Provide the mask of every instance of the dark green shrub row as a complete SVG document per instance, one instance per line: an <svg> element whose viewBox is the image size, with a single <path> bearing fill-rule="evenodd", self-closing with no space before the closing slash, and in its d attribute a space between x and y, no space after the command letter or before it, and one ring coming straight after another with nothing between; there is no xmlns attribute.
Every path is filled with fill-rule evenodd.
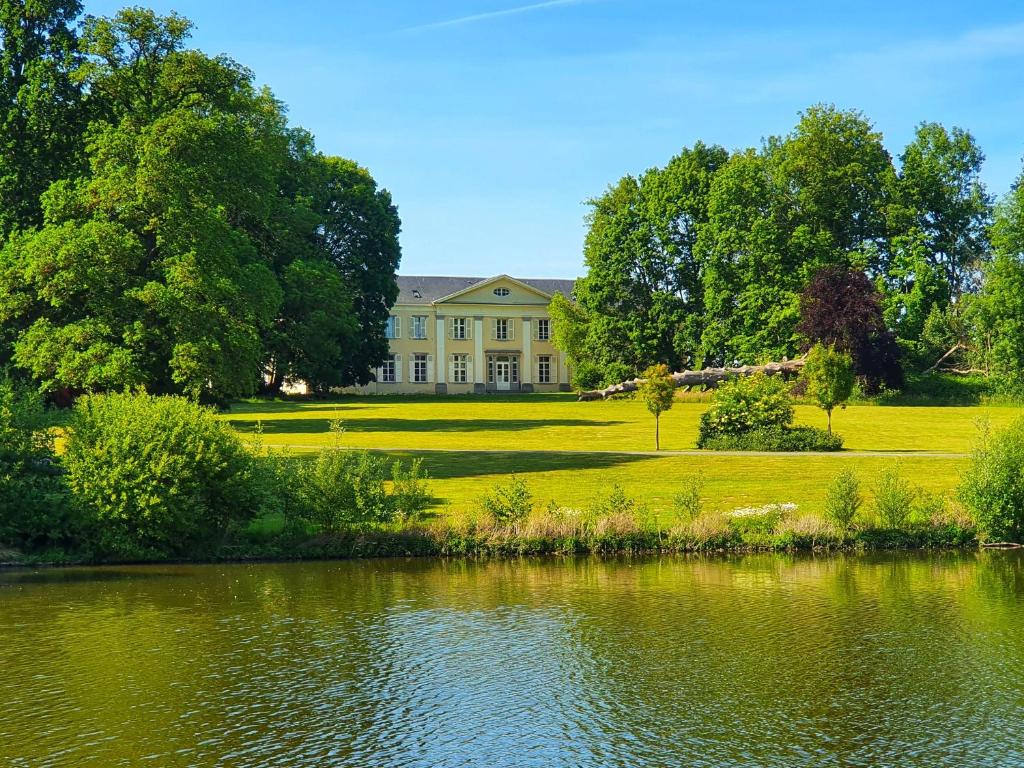
<svg viewBox="0 0 1024 768"><path fill-rule="evenodd" d="M724 434L712 436L702 436L698 443L699 448L715 450L790 452L838 451L842 449L843 442L841 436L808 426L772 427L734 434Z"/></svg>

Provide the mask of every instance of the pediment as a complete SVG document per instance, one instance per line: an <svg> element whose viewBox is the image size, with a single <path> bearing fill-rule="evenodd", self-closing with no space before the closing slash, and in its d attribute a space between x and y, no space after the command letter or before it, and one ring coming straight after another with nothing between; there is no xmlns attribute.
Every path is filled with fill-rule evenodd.
<svg viewBox="0 0 1024 768"><path fill-rule="evenodd" d="M482 304L547 306L551 297L544 292L506 275L500 275L483 281L450 295L437 300L436 304Z"/></svg>

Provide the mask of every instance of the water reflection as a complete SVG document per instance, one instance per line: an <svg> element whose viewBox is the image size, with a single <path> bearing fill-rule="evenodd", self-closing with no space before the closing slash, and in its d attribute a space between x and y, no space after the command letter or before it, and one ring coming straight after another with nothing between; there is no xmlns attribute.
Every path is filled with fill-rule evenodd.
<svg viewBox="0 0 1024 768"><path fill-rule="evenodd" d="M0 763L18 766L104 765L358 766L895 765L1007 765L1024 761L1016 734L1024 721L1023 560L1014 551L817 558L771 555L745 557L471 562L419 560L263 565L173 566L65 571L60 579L0 571Z"/></svg>

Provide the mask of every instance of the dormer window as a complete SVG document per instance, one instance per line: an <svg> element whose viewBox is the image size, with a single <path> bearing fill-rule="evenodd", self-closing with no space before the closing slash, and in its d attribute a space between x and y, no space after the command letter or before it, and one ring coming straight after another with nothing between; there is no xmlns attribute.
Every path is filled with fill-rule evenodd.
<svg viewBox="0 0 1024 768"><path fill-rule="evenodd" d="M413 297L417 299L421 299L423 297L422 296L421 292L417 289L413 289L412 292Z"/></svg>
<svg viewBox="0 0 1024 768"><path fill-rule="evenodd" d="M506 297L510 295L510 290L505 287L498 287L493 290L494 295L500 297Z"/></svg>

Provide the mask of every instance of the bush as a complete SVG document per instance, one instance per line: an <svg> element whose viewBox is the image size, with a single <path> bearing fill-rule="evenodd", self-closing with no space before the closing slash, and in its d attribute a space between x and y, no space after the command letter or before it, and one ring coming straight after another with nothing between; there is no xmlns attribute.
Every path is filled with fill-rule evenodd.
<svg viewBox="0 0 1024 768"><path fill-rule="evenodd" d="M856 515L863 501L860 491L860 482L855 472L848 468L843 470L834 477L827 491L824 514L826 519L843 531L849 527Z"/></svg>
<svg viewBox="0 0 1024 768"><path fill-rule="evenodd" d="M412 461L407 469L400 461L395 461L392 466L392 487L391 498L396 519L405 522L411 521L430 505L431 497L429 490L427 474L422 470L422 459L417 458Z"/></svg>
<svg viewBox="0 0 1024 768"><path fill-rule="evenodd" d="M973 454L969 468L964 475L958 495L978 525L979 533L983 540L1021 542L1024 537L1024 418L993 434L986 431Z"/></svg>
<svg viewBox="0 0 1024 768"><path fill-rule="evenodd" d="M817 451L828 452L841 450L843 444L841 436L808 426L762 428L744 433L720 435L703 439L698 447L710 450L755 451L778 452L806 452Z"/></svg>
<svg viewBox="0 0 1024 768"><path fill-rule="evenodd" d="M70 541L76 533L67 504L66 489L54 456L52 436L47 429L46 416L41 398L36 392L16 385L6 378L0 378L0 543L32 550L62 545Z"/></svg>
<svg viewBox="0 0 1024 768"><path fill-rule="evenodd" d="M529 490L527 483L513 474L507 483L495 485L481 500L481 507L495 519L499 524L511 524L520 522L526 519L532 510L532 495Z"/></svg>
<svg viewBox="0 0 1024 768"><path fill-rule="evenodd" d="M904 527L909 520L915 499L916 493L912 485L902 477L898 466L890 466L884 470L880 476L876 489L875 500L876 509L881 523L884 527L895 529Z"/></svg>
<svg viewBox="0 0 1024 768"><path fill-rule="evenodd" d="M389 463L385 456L367 451L345 448L342 443L344 428L339 420L329 425L335 441L330 447L322 449L309 459L294 458L276 459L279 490L284 500L284 510L293 530L297 527L310 527L317 532L334 534L353 526L375 526L399 521L408 522L429 505L431 498L421 459L414 459L408 467L398 460ZM387 483L389 477L392 483L389 491Z"/></svg>
<svg viewBox="0 0 1024 768"><path fill-rule="evenodd" d="M626 494L618 484L613 484L607 494L596 499L590 509L591 516L597 520L615 515L621 515L634 516L640 509L636 500Z"/></svg>
<svg viewBox="0 0 1024 768"><path fill-rule="evenodd" d="M702 474L698 473L685 478L682 488L674 497L674 503L675 511L686 521L696 520L701 514L703 510L703 501L702 497L704 485L704 478Z"/></svg>
<svg viewBox="0 0 1024 768"><path fill-rule="evenodd" d="M155 397L143 394L108 394L82 397L74 410L64 463L73 504L84 515L90 540L100 556L130 559L173 556L200 556L213 550L232 521L247 520L260 510L263 502L254 473L255 463L235 433L210 410L182 397Z"/></svg>
<svg viewBox="0 0 1024 768"><path fill-rule="evenodd" d="M784 428L790 425L793 419L793 408L786 383L778 376L772 377L760 373L750 376L740 377L724 383L716 390L711 407L702 415L697 447L704 447L703 443L707 440L724 435L734 435L759 430Z"/></svg>

